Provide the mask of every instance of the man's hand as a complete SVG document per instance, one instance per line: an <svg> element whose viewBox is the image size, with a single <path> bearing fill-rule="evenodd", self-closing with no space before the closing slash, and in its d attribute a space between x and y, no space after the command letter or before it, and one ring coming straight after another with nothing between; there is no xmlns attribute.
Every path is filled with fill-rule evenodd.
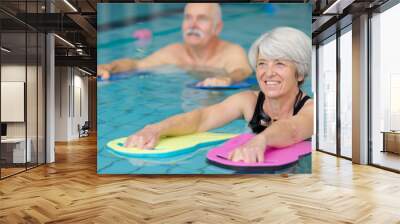
<svg viewBox="0 0 400 224"><path fill-rule="evenodd" d="M134 147L142 149L152 149L156 146L159 141L160 137L160 131L153 125L149 125L144 128L130 136L128 138L125 143L125 147Z"/></svg>
<svg viewBox="0 0 400 224"><path fill-rule="evenodd" d="M108 64L103 64L98 66L97 69L97 76L103 77L101 78L105 80L106 80L110 78L111 73L123 72L135 69L136 67L136 63L134 60L130 59L122 59L114 61L112 63Z"/></svg>
<svg viewBox="0 0 400 224"><path fill-rule="evenodd" d="M110 75L111 68L111 64L104 64L102 65L98 65L97 70L97 76L101 77L104 81L105 80L109 79Z"/></svg>
<svg viewBox="0 0 400 224"><path fill-rule="evenodd" d="M198 85L195 86L211 86L209 87L218 86L228 86L232 83L232 79L229 77L210 77L212 78L207 78L204 80L196 84Z"/></svg>
<svg viewBox="0 0 400 224"><path fill-rule="evenodd" d="M248 142L245 144L237 148L229 153L228 158L229 159L235 162L244 161L242 162L249 163L256 163L256 162L260 163L264 162L264 154L266 149L267 143L264 137L259 135L257 135Z"/></svg>

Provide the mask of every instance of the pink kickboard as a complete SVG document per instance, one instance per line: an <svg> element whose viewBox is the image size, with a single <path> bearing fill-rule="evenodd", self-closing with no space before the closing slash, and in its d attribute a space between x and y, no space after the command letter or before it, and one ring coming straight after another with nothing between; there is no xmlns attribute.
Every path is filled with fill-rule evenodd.
<svg viewBox="0 0 400 224"><path fill-rule="evenodd" d="M140 29L138 30L137 30L131 35L135 38L141 40L147 39L151 39L152 38L152 34L151 30L147 29Z"/></svg>
<svg viewBox="0 0 400 224"><path fill-rule="evenodd" d="M252 134L243 134L231 139L220 146L210 150L207 155L208 160L215 163L226 166L235 167L279 167L287 165L294 163L298 161L300 157L311 153L311 141L305 141L283 148L275 148L269 147L265 152L265 161L262 163L246 163L242 161L238 162L234 162L228 159L229 152L239 146L244 144L255 136Z"/></svg>

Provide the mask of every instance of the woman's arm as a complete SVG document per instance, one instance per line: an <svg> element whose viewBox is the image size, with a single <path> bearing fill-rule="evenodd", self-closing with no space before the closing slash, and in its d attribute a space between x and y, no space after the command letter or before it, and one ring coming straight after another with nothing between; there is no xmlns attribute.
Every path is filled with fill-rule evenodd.
<svg viewBox="0 0 400 224"><path fill-rule="evenodd" d="M275 147L285 147L299 142L311 137L313 133L313 118L314 114L313 101L311 100L305 104L303 108L294 116L287 119L278 120L259 134L264 137L266 141L268 146Z"/></svg>
<svg viewBox="0 0 400 224"><path fill-rule="evenodd" d="M198 132L202 132L222 126L242 116L243 114L243 109L246 103L249 102L248 98L251 93L242 92L229 97L222 102L214 105L189 112L173 116L155 124L148 125L138 132L130 136L124 145L128 147L149 148L153 148L157 144L160 137L167 136L176 136L195 133Z"/></svg>
<svg viewBox="0 0 400 224"><path fill-rule="evenodd" d="M312 136L313 132L313 100L304 105L297 115L286 119L279 120L271 125L262 132L257 135L248 142L234 150L228 155L229 159L235 161L235 162L240 161L251 163L264 161L264 153L267 146L276 147L285 147L302 141Z"/></svg>

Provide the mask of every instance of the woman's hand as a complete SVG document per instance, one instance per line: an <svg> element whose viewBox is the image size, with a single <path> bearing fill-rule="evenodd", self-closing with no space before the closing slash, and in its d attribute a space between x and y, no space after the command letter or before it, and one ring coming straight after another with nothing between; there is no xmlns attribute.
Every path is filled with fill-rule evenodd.
<svg viewBox="0 0 400 224"><path fill-rule="evenodd" d="M134 147L144 149L152 149L156 146L159 141L160 137L160 131L156 126L152 125L148 125L139 131L128 137L128 138L125 143L125 147Z"/></svg>
<svg viewBox="0 0 400 224"><path fill-rule="evenodd" d="M228 158L229 159L235 162L244 161L242 162L249 163L256 163L256 162L260 163L264 162L264 155L267 144L267 143L266 139L262 136L258 135L254 137L249 141L243 145L237 148L229 153Z"/></svg>

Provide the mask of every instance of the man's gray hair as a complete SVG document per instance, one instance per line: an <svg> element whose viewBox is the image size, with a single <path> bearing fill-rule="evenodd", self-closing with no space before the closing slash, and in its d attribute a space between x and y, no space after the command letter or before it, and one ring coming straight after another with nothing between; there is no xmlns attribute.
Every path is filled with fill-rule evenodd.
<svg viewBox="0 0 400 224"><path fill-rule="evenodd" d="M215 22L216 24L221 21L222 21L222 11L220 6L221 5L217 3L213 3L211 4L215 4L215 13L214 11L215 15L214 14L215 18Z"/></svg>
<svg viewBox="0 0 400 224"><path fill-rule="evenodd" d="M215 26L220 22L222 21L222 11L219 3L208 3L206 4L211 4L213 6L214 10L214 16L213 14L214 24ZM189 3L185 5L185 9L186 11L186 6L190 4L201 4L199 3Z"/></svg>
<svg viewBox="0 0 400 224"><path fill-rule="evenodd" d="M311 61L312 47L311 38L301 31L293 28L287 27L278 27L260 36L252 45L249 51L248 55L250 63L254 70L256 70L256 65L257 59L259 54L267 58L272 60L276 59L289 60L294 62L296 66L298 75L303 75L305 79L310 72L311 66Z"/></svg>

